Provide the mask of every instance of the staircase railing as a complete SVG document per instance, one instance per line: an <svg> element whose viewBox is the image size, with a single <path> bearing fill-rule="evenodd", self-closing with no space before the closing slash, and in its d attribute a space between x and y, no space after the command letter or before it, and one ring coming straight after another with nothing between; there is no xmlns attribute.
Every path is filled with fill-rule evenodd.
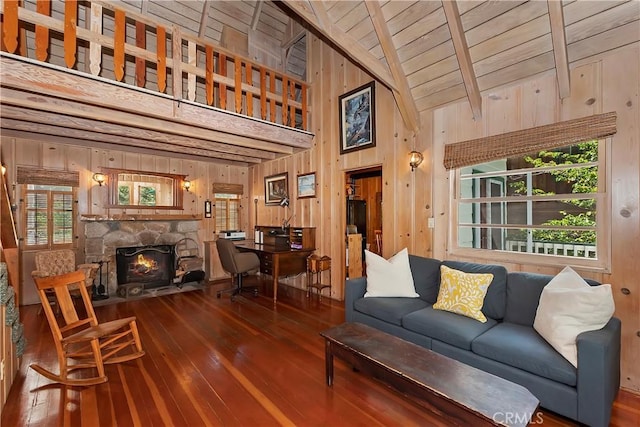
<svg viewBox="0 0 640 427"><path fill-rule="evenodd" d="M95 0L91 2L65 0L61 18L52 16L52 4L59 8L62 3L38 0L27 8L17 0L4 0L2 14L2 50L39 61L58 65L116 81L171 95L177 100L187 100L298 129L308 130L307 103L308 84L293 77L254 63L250 59L242 57L220 47L214 46L202 39L183 33L177 25L166 27L130 10Z"/></svg>

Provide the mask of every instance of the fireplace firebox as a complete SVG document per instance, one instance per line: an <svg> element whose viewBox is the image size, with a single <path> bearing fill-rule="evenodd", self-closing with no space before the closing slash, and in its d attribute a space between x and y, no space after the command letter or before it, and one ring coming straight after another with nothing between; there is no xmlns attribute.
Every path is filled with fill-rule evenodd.
<svg viewBox="0 0 640 427"><path fill-rule="evenodd" d="M145 289L170 285L175 277L175 254L174 245L147 245L149 246L129 247L124 247L116 248L116 264L117 282L119 286L135 283L143 285Z"/></svg>

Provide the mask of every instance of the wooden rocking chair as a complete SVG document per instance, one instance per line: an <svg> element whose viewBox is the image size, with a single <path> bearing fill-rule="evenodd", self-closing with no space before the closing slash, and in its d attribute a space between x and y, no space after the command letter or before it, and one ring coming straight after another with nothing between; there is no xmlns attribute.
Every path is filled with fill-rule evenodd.
<svg viewBox="0 0 640 427"><path fill-rule="evenodd" d="M56 276L34 278L43 307L53 335L58 357L60 374L58 375L34 363L29 366L43 376L55 382L73 386L87 386L106 382L109 378L105 375L104 364L118 363L142 357L145 353L142 348L135 317L129 317L102 323L97 321L86 286L77 286L77 284L84 285L85 275L81 270ZM91 376L83 374L77 378L69 378L71 371L88 368L95 369L97 375ZM51 290L55 294L61 315L56 317L49 301ZM79 291L84 305L78 304L77 311L72 300L71 291Z"/></svg>

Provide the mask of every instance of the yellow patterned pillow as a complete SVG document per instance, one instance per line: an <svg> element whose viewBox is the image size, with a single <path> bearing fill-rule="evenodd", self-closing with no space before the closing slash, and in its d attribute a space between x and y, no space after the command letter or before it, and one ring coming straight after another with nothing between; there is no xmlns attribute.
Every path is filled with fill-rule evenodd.
<svg viewBox="0 0 640 427"><path fill-rule="evenodd" d="M467 273L441 265L441 279L439 292L436 303L433 306L434 309L448 311L478 320L484 324L487 320L481 310L487 290L493 279L493 274Z"/></svg>

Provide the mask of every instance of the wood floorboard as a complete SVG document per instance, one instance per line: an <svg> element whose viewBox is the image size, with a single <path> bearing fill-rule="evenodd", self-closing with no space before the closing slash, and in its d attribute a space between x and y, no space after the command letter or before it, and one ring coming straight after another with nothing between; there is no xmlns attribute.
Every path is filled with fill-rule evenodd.
<svg viewBox="0 0 640 427"><path fill-rule="evenodd" d="M22 306L21 315L28 343L19 372L2 412L0 425L33 427L174 426L269 426L277 425L320 426L449 426L447 419L425 408L425 404L396 392L384 384L352 370L350 366L336 359L333 388L325 385L324 341L318 333L344 321L343 303L314 295L308 298L302 290L280 285L278 303L274 306L269 283L250 277L245 284L260 284L260 296L254 297L248 293L231 302L227 293L218 299L215 291L229 284L218 284L195 290L95 307L99 319L108 320L135 315L146 355L140 359L106 367L109 382L91 387L66 387L52 383L27 367L36 362L57 372L57 361L49 327L39 306ZM614 404L612 426L640 425L640 396L622 391ZM572 421L543 410L533 420L546 426L575 426Z"/></svg>

